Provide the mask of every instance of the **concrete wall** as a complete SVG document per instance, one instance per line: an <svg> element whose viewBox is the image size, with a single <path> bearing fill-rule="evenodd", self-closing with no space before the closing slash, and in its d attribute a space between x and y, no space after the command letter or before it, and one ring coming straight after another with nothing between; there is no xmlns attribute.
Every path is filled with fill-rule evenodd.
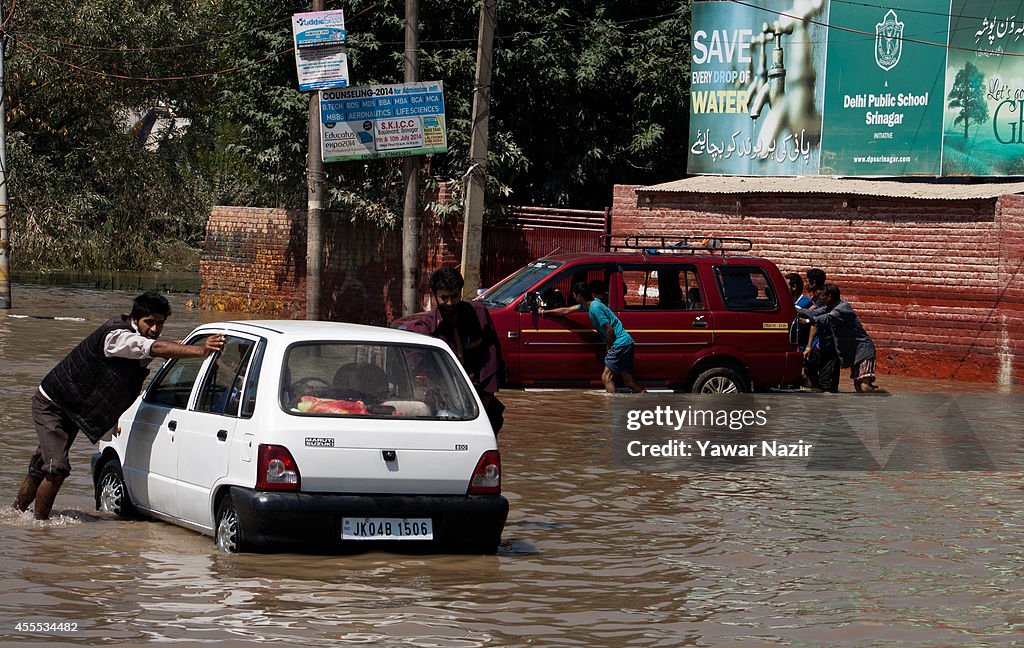
<svg viewBox="0 0 1024 648"><path fill-rule="evenodd" d="M820 266L853 305L878 346L879 371L901 375L993 382L1024 382L1021 354L1024 341L1024 289L1019 278L1024 257L1024 196L1012 195L995 199L955 200L884 198L819 194L703 194L679 193L635 194L636 186L616 186L612 210L612 235L629 233L692 234L747 237L753 241L755 255L771 259L786 273Z"/></svg>

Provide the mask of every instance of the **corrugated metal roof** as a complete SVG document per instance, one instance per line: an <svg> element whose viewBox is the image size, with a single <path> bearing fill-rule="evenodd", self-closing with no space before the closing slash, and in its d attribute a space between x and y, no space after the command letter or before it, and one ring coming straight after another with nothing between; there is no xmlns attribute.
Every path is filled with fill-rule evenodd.
<svg viewBox="0 0 1024 648"><path fill-rule="evenodd" d="M850 178L820 177L749 177L727 176L697 176L671 182L638 188L637 193L700 193L723 194L776 193L836 194L927 199L964 200L994 198L1002 195L1024 193L1024 182L992 182L962 183L917 179L887 179L883 180Z"/></svg>

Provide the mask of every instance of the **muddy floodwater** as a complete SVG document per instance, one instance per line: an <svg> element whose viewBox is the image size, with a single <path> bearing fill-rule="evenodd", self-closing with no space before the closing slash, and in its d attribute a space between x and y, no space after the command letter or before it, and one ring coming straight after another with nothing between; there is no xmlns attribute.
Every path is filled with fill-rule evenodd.
<svg viewBox="0 0 1024 648"><path fill-rule="evenodd" d="M242 644L273 640L296 646L720 646L725 645L874 646L891 644L925 646L1024 644L1024 494L1020 450L1020 393L983 385L880 377L888 396L856 396L845 375L841 394L765 394L726 403L684 395L505 391L506 426L499 438L510 515L497 556L470 556L370 553L353 555L221 554L210 538L161 522L120 520L95 511L88 465L93 447L81 436L71 451L73 473L58 496L53 521L41 522L8 508L36 443L30 417L30 397L44 374L83 337L114 313L126 312L135 290L16 282L12 309L0 315L0 644ZM753 418L738 432L719 420L719 431L678 422L697 409L750 411ZM194 294L176 292L165 337L177 340L203 319L224 318L184 308ZM700 457L699 442L706 450L749 447L752 457ZM781 444L794 449L789 457L765 454Z"/></svg>

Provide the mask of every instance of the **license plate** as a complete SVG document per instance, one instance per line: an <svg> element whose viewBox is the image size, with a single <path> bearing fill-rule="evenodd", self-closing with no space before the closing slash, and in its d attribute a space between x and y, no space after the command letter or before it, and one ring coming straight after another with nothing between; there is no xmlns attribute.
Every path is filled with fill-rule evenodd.
<svg viewBox="0 0 1024 648"><path fill-rule="evenodd" d="M433 540L432 518L381 518L373 517L371 518L342 518L342 540Z"/></svg>

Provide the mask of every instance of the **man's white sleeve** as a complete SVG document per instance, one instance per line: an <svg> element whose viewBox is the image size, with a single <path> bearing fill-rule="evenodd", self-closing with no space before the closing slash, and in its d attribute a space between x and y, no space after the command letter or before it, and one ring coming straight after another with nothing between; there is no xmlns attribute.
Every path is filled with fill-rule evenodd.
<svg viewBox="0 0 1024 648"><path fill-rule="evenodd" d="M129 359L151 359L150 351L155 340L147 338L134 331L126 329L118 329L109 333L105 339L104 352L105 357L115 357Z"/></svg>

